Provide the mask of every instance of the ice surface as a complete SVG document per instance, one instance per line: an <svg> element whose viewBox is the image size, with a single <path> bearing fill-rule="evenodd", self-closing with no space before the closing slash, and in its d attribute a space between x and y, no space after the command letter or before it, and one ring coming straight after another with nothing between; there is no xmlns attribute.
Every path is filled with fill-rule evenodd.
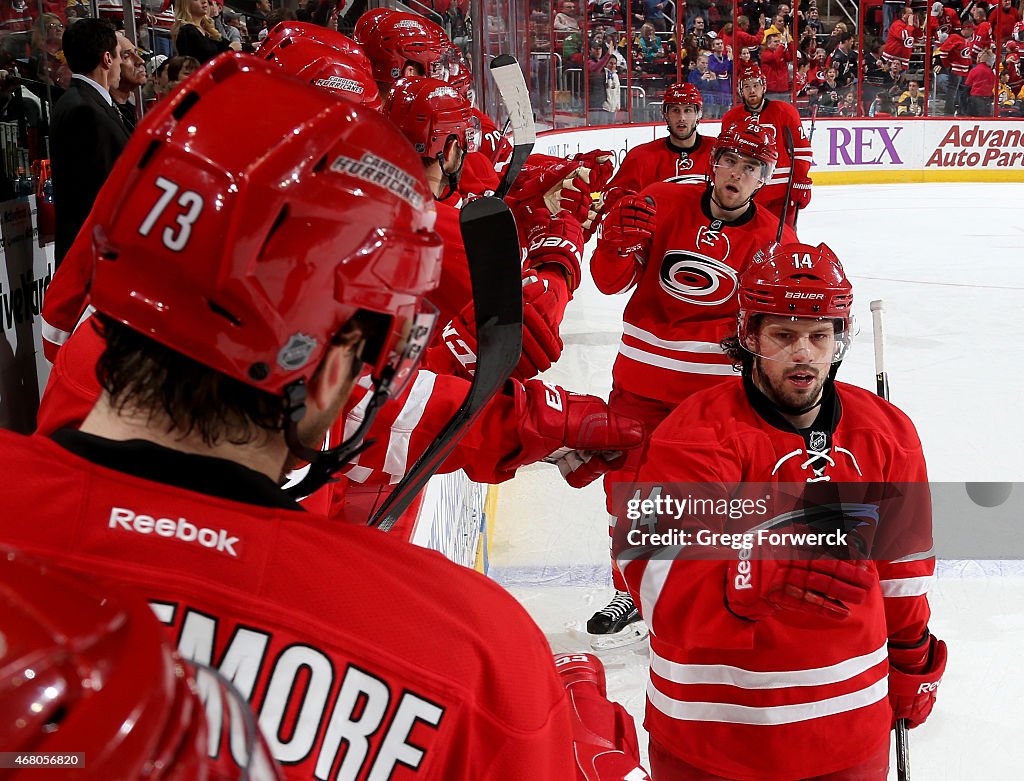
<svg viewBox="0 0 1024 781"><path fill-rule="evenodd" d="M887 357L892 400L912 417L921 435L932 481L1024 481L1024 431L1020 411L1024 354L1024 184L968 184L960 183L819 187L799 223L800 238L808 243L826 242L843 261L854 286L855 310L862 332L840 372L841 380L874 389L870 301L881 297L886 303ZM912 771L915 781L1009 781L1024 778L1024 658L1024 575L1018 563L940 562L940 575L932 592L933 631L949 643L950 659L936 709L926 726L911 732ZM491 574L510 589L543 628L555 651L588 649L584 621L611 597L603 493L598 484L577 492L565 486L552 466L529 467L500 489L497 524L492 533ZM607 395L626 296L604 297L586 279L566 313L563 358L544 377L578 391ZM610 692L642 722L647 671L647 643L603 654Z"/></svg>

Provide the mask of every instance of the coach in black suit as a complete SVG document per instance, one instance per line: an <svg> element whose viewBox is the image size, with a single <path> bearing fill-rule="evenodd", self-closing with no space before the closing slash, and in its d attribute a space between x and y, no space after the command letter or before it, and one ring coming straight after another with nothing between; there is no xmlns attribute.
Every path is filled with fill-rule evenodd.
<svg viewBox="0 0 1024 781"><path fill-rule="evenodd" d="M82 19L71 25L63 35L63 49L72 77L70 86L57 102L53 111L50 142L56 229L55 261L59 265L86 219L99 191L128 139L128 131L110 96L109 89L117 86L120 74L120 60L114 27L106 20Z"/></svg>

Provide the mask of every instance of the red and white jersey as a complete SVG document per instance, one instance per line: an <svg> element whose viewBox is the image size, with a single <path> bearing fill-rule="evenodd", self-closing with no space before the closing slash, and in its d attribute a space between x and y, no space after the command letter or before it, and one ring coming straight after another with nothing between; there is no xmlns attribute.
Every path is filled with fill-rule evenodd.
<svg viewBox="0 0 1024 781"><path fill-rule="evenodd" d="M29 0L8 0L0 5L0 33L16 33L32 31L34 3L30 3Z"/></svg>
<svg viewBox="0 0 1024 781"><path fill-rule="evenodd" d="M745 123L750 116L755 115L760 125L774 127L778 160L771 179L757 195L757 202L764 207L776 212L775 204L781 204L785 199L786 186L791 165L795 168L794 181L802 184L811 182L809 172L812 161L812 152L809 140L796 108L788 102L765 99L759 111L752 111L742 102L728 111L722 119L723 130L740 123ZM785 148L784 127L789 127L793 139L794 156L792 161Z"/></svg>
<svg viewBox="0 0 1024 781"><path fill-rule="evenodd" d="M887 38L883 48L882 57L885 62L898 61L904 68L908 67L911 54L916 42L922 40L922 31L918 28L908 24L901 19L896 19L890 26Z"/></svg>
<svg viewBox="0 0 1024 781"><path fill-rule="evenodd" d="M728 223L711 216L709 190L703 184L666 182L647 186L641 193L655 200L657 229L646 264L621 265L620 260L602 253L600 245L590 264L596 286L606 294L622 293L636 286L623 314L623 335L612 373L615 386L647 398L673 403L734 373L729 360L723 353L718 342L736 331L738 274L757 250L774 240L778 227L778 218L753 203L738 219ZM783 240L795 240L795 233L787 227Z"/></svg>
<svg viewBox="0 0 1024 781"><path fill-rule="evenodd" d="M145 596L184 657L216 666L253 706L272 751L289 779L490 779L563 781L575 777L570 711L545 637L513 598L482 575L372 529L336 523L301 511L266 477L234 463L176 452L143 442L113 442L75 432L62 432L57 439L0 432L9 480L0 503L0 542L94 576L126 584ZM210 708L211 735L220 735L225 712ZM212 747L218 752L233 751L226 743Z"/></svg>
<svg viewBox="0 0 1024 781"><path fill-rule="evenodd" d="M937 43L937 34L941 32L950 35L960 30L960 22L958 14L954 9L947 7L943 7L941 13L937 16L928 15L928 29L933 41Z"/></svg>
<svg viewBox="0 0 1024 781"><path fill-rule="evenodd" d="M711 149L714 144L715 137L704 136L697 130L694 147L684 150L674 145L669 136L651 141L635 147L626 154L607 188L605 208L610 208L626 191L637 192L654 183L671 179L683 178L703 182L709 172Z"/></svg>
<svg viewBox="0 0 1024 781"><path fill-rule="evenodd" d="M988 21L976 25L973 37L970 39L972 55L976 62L977 55L984 49L993 48L994 44L991 25Z"/></svg>
<svg viewBox="0 0 1024 781"><path fill-rule="evenodd" d="M755 621L738 618L725 608L724 584L733 551L724 548L720 560L618 559L628 586L651 632L651 670L647 696L646 728L658 743L689 763L715 775L752 781L819 777L863 762L888 742L892 713L888 700L888 640L913 643L923 636L930 614L926 593L933 576L930 504L925 500L900 508L901 529L917 528L909 553L896 561L867 562L878 576L878 586L841 621L790 612ZM825 398L819 418L804 434L793 429L747 381L735 377L680 404L653 434L637 480L667 486L678 496L680 484L765 484L828 481L860 484L927 483L925 463L916 429L900 410L866 390L840 383ZM885 505L877 505L882 520L888 517ZM913 511L916 524L901 517Z"/></svg>
<svg viewBox="0 0 1024 781"><path fill-rule="evenodd" d="M949 69L953 75L966 76L973 62L971 51L971 45L959 33L952 33L941 45L938 50L941 65Z"/></svg>

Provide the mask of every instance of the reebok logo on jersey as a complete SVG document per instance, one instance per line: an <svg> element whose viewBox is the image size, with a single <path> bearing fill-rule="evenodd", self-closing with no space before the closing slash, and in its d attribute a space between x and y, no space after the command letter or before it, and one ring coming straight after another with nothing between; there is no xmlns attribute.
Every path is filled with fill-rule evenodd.
<svg viewBox="0 0 1024 781"><path fill-rule="evenodd" d="M237 559L238 554L234 547L239 541L238 537L229 536L225 529L215 529L198 526L181 517L176 520L168 518L155 518L149 515L139 514L128 508L112 507L108 528L143 534L155 534L160 537L173 538L186 543L196 543L206 548L226 553Z"/></svg>
<svg viewBox="0 0 1024 781"><path fill-rule="evenodd" d="M752 548L745 546L738 551L738 558L737 573L734 578L734 582L733 587L737 590L751 589L753 587L752 580L752 570L750 560L752 553Z"/></svg>

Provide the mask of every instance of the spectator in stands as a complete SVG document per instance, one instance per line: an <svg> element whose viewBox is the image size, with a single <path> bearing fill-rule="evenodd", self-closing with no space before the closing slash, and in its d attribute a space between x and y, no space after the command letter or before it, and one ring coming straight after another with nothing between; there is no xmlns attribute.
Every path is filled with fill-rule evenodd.
<svg viewBox="0 0 1024 781"><path fill-rule="evenodd" d="M137 116L134 91L147 83L147 75L144 61L134 43L122 33L117 32L118 48L121 64L121 71L117 86L111 86L110 91L115 107L119 112L129 133L134 130Z"/></svg>
<svg viewBox="0 0 1024 781"><path fill-rule="evenodd" d="M562 0L558 7L559 10L555 13L553 21L553 28L555 32L580 32L580 23L577 14L577 8L574 0Z"/></svg>
<svg viewBox="0 0 1024 781"><path fill-rule="evenodd" d="M716 38L712 42L711 52L708 59L708 67L716 76L718 80L718 92L721 97L722 108L731 103L731 97L733 93L732 84L733 60L727 55L724 41L720 38Z"/></svg>
<svg viewBox="0 0 1024 781"><path fill-rule="evenodd" d="M612 117L605 108L607 97L607 82L609 73L614 73L614 61L608 46L604 43L603 39L595 37L591 41L589 47L589 55L587 63L588 79L588 125L605 125L611 123Z"/></svg>
<svg viewBox="0 0 1024 781"><path fill-rule="evenodd" d="M45 84L49 84L53 92L52 99L57 100L70 83L71 72L66 63L62 50L62 38L66 26L58 15L50 13L40 14L31 37L33 55L29 62L29 77ZM44 93L40 97L47 98Z"/></svg>
<svg viewBox="0 0 1024 781"><path fill-rule="evenodd" d="M1007 117L1018 118L1022 115L1013 90L1010 86L1009 73L1004 69L1000 74L999 78L998 99L998 108L1000 117Z"/></svg>
<svg viewBox="0 0 1024 781"><path fill-rule="evenodd" d="M987 15L986 6L975 6L972 10L972 18L974 30L974 34L970 41L972 49L972 56L976 58L983 49L993 49L994 43L991 24L987 20ZM965 39L968 36L964 34Z"/></svg>
<svg viewBox="0 0 1024 781"><path fill-rule="evenodd" d="M914 117L923 116L925 107L925 94L921 92L919 83L915 80L910 80L907 85L907 90L901 94L897 101L897 116L910 116Z"/></svg>
<svg viewBox="0 0 1024 781"><path fill-rule="evenodd" d="M971 69L967 76L965 84L969 93L969 115L977 117L993 117L993 100L996 90L997 81L994 66L996 60L995 55L991 50L985 49L979 55L979 60L977 65Z"/></svg>
<svg viewBox="0 0 1024 781"><path fill-rule="evenodd" d="M1016 94L1024 84L1024 72L1022 72L1020 58L1020 45L1015 41L1009 41L1006 45L1006 49L1007 53L1004 60L1004 70L1008 72L1009 76L1008 84L1011 90Z"/></svg>
<svg viewBox="0 0 1024 781"><path fill-rule="evenodd" d="M905 70L908 66L914 46L918 43L923 42L924 36L919 17L912 7L906 6L902 18L892 22L883 47L882 57L887 62L898 61Z"/></svg>
<svg viewBox="0 0 1024 781"><path fill-rule="evenodd" d="M765 47L761 57L761 65L766 84L766 98L770 100L777 100L785 102L792 102L789 79L789 67L791 59L791 47L784 44L781 37L778 33L770 33L765 40Z"/></svg>
<svg viewBox="0 0 1024 781"><path fill-rule="evenodd" d="M631 26L634 32L642 27L644 20L644 7L643 0L629 0L629 12L631 20Z"/></svg>
<svg viewBox="0 0 1024 781"><path fill-rule="evenodd" d="M928 30L933 42L937 42L939 32L944 32L947 36L960 27L959 13L952 7L944 6L941 0L934 0L929 11L928 22Z"/></svg>
<svg viewBox="0 0 1024 781"><path fill-rule="evenodd" d="M786 46L791 42L792 38L789 25L786 23L785 16L781 13L776 13L772 18L771 25L764 31L763 42L767 42L768 36L774 34L778 35L782 44Z"/></svg>
<svg viewBox="0 0 1024 781"><path fill-rule="evenodd" d="M698 51L710 51L712 38L708 36L709 31L704 16L696 16L690 29L690 36L692 36L693 42Z"/></svg>
<svg viewBox="0 0 1024 781"><path fill-rule="evenodd" d="M770 7L770 3L765 0L743 0L740 4L740 14L747 17L748 20L761 19L768 16Z"/></svg>
<svg viewBox="0 0 1024 781"><path fill-rule="evenodd" d="M850 33L844 22L837 22L831 31L823 46L829 56L838 46L839 42L845 34Z"/></svg>
<svg viewBox="0 0 1024 781"><path fill-rule="evenodd" d="M613 28L617 30L622 30L624 26L624 16L622 0L588 0L588 18L592 24L600 24L608 28Z"/></svg>
<svg viewBox="0 0 1024 781"><path fill-rule="evenodd" d="M23 123L30 128L38 128L41 123L42 112L40 99L26 88L20 86L16 65L13 61L8 61L0 71L0 121L5 122ZM6 176L0 174L0 178L6 185Z"/></svg>
<svg viewBox="0 0 1024 781"><path fill-rule="evenodd" d="M811 6L807 11L803 20L803 27L811 31L816 40L820 40L819 36L824 37L823 25L819 17L819 13L816 6Z"/></svg>
<svg viewBox="0 0 1024 781"><path fill-rule="evenodd" d="M637 52L640 63L642 69L650 72L654 70L654 65L655 59L661 56L663 52L663 45L661 39L657 37L654 26L646 23L642 26L640 37L637 43Z"/></svg>
<svg viewBox="0 0 1024 781"><path fill-rule="evenodd" d="M854 117L858 116L858 110L855 93L851 92L847 92L843 97L842 102L839 108L838 116L845 117Z"/></svg>
<svg viewBox="0 0 1024 781"><path fill-rule="evenodd" d="M868 111L868 115L874 117L890 117L893 115L892 100L888 92L884 91L877 94Z"/></svg>
<svg viewBox="0 0 1024 781"><path fill-rule="evenodd" d="M835 68L837 75L837 81L842 89L851 89L856 83L858 60L856 52L852 50L853 35L848 32L842 35L838 44L828 61L829 66Z"/></svg>
<svg viewBox="0 0 1024 781"><path fill-rule="evenodd" d="M112 23L99 19L80 19L63 34L63 49L73 76L68 88L53 108L50 142L56 225L55 260L59 266L88 215L99 191L128 140L128 131L112 102L108 89L117 85L120 75L120 61L117 38Z"/></svg>
<svg viewBox="0 0 1024 781"><path fill-rule="evenodd" d="M894 105L896 98L906 90L906 78L903 66L897 61L893 61L888 64L888 69L883 73L882 80L882 88L889 96Z"/></svg>
<svg viewBox="0 0 1024 781"><path fill-rule="evenodd" d="M720 105L718 79L716 75L708 68L708 55L705 51L697 55L695 67L689 72L688 81L700 91L703 104L704 116L710 119L720 118L718 107Z"/></svg>
<svg viewBox="0 0 1024 781"><path fill-rule="evenodd" d="M887 40L890 28L893 22L902 16L908 6L907 0L883 0L883 17L881 34L882 40Z"/></svg>
<svg viewBox="0 0 1024 781"><path fill-rule="evenodd" d="M764 38L764 20L761 16L759 26L757 30L753 32L750 31L751 24L748 17L742 15L737 17L736 26L733 31L733 43L734 49L746 47L751 51L749 53L752 60L758 61L760 53L760 46Z"/></svg>
<svg viewBox="0 0 1024 781"><path fill-rule="evenodd" d="M742 47L740 50L737 67L738 71L742 70L747 64L753 63L753 57L749 47Z"/></svg>
<svg viewBox="0 0 1024 781"><path fill-rule="evenodd" d="M837 71L832 67L828 67L825 72L825 79L819 87L818 103L820 116L826 117L838 115L843 98L842 90L837 81Z"/></svg>
<svg viewBox="0 0 1024 781"><path fill-rule="evenodd" d="M668 21L664 14L666 6L665 0L643 0L644 8L644 22L652 25L657 32L665 32L669 30Z"/></svg>
<svg viewBox="0 0 1024 781"><path fill-rule="evenodd" d="M170 59L167 64L167 92L169 92L186 80L196 71L200 68L201 64L196 58L178 56Z"/></svg>
<svg viewBox="0 0 1024 781"><path fill-rule="evenodd" d="M242 47L236 42L232 43L221 36L209 14L209 0L175 0L175 23L171 33L177 55L182 56L190 56L202 63L229 49L240 51Z"/></svg>
<svg viewBox="0 0 1024 781"><path fill-rule="evenodd" d="M701 29L710 29L709 11L711 4L710 0L686 0L685 4L686 12L686 25L687 29L696 30L698 20L701 20ZM710 47L702 45L702 49L707 49Z"/></svg>
<svg viewBox="0 0 1024 781"><path fill-rule="evenodd" d="M1002 0L989 14L987 19L992 29L997 52L1002 51L1006 42L1012 39L1012 33L1015 25L1021 21L1021 14L1013 4L1012 0Z"/></svg>
<svg viewBox="0 0 1024 781"><path fill-rule="evenodd" d="M228 31L228 37L231 42L237 42L241 47L241 51L252 52L253 48L250 41L248 33L248 28L241 14L226 8L222 12L223 21Z"/></svg>

